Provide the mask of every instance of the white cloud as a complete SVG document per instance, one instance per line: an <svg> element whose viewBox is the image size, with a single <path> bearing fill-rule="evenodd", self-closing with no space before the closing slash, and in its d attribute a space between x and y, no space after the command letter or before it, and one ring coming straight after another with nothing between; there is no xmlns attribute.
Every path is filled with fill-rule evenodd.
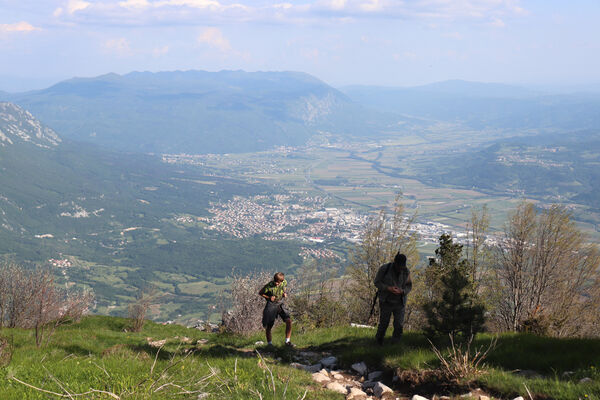
<svg viewBox="0 0 600 400"><path fill-rule="evenodd" d="M213 48L218 49L223 52L228 52L231 50L231 46L229 42L223 35L220 29L214 27L210 27L204 29L197 38L198 43L205 44Z"/></svg>
<svg viewBox="0 0 600 400"><path fill-rule="evenodd" d="M84 23L88 22L130 25L149 25L158 23L216 24L258 21L263 22L294 23L306 23L322 21L341 23L355 22L364 19L406 19L421 20L427 24L438 24L459 20L479 20L485 23L498 20L505 22L508 18L526 15L527 11L520 5L522 0L412 0L408 1L390 0L308 0L301 2L282 1L257 5L257 1L245 0L195 0L100 0L92 2L81 0L68 0L65 5L55 10L55 15L71 19L71 22Z"/></svg>
<svg viewBox="0 0 600 400"><path fill-rule="evenodd" d="M490 25L494 27L501 28L505 27L505 24L503 20L499 18L495 17L494 17L490 23Z"/></svg>
<svg viewBox="0 0 600 400"><path fill-rule="evenodd" d="M26 33L38 30L40 30L40 28L35 27L29 23L24 21L11 24L0 24L0 33Z"/></svg>
<svg viewBox="0 0 600 400"><path fill-rule="evenodd" d="M127 1L122 1L118 3L118 5L124 8L145 8L150 6L150 3L146 0L125 0Z"/></svg>
<svg viewBox="0 0 600 400"><path fill-rule="evenodd" d="M63 15L65 11L70 15L72 15L77 12L84 10L89 7L90 7L91 3L83 0L69 0L63 7L59 7L53 11L53 15L56 17Z"/></svg>
<svg viewBox="0 0 600 400"><path fill-rule="evenodd" d="M151 4L156 7L169 6L175 6L197 8L219 8L223 6L217 1L213 0L164 0L162 1L157 1Z"/></svg>
<svg viewBox="0 0 600 400"><path fill-rule="evenodd" d="M347 0L329 0L326 2L324 2L324 5L329 7L330 9L335 10L341 10L345 8L347 4Z"/></svg>
<svg viewBox="0 0 600 400"><path fill-rule="evenodd" d="M128 40L124 38L117 38L113 39L109 39L103 43L103 48L108 51L123 56L131 55L132 53Z"/></svg>
<svg viewBox="0 0 600 400"><path fill-rule="evenodd" d="M152 56L156 58L160 57L167 54L169 51L169 46L165 45L166 46L158 47L152 49Z"/></svg>

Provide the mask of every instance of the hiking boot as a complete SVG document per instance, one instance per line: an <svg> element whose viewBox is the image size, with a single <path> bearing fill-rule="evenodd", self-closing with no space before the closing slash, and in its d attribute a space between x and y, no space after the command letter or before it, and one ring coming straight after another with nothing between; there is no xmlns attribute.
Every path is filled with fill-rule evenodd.
<svg viewBox="0 0 600 400"><path fill-rule="evenodd" d="M297 346L295 345L290 341L289 342L285 342L285 346L289 347L290 348L294 348Z"/></svg>

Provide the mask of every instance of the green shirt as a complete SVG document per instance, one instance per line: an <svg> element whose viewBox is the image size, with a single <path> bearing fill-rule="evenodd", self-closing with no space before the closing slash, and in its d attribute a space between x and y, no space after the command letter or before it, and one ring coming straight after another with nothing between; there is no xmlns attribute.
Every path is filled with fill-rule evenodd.
<svg viewBox="0 0 600 400"><path fill-rule="evenodd" d="M275 302L279 302L283 299L283 295L287 286L287 282L285 279L280 285L276 285L274 281L271 281L264 286L261 290L260 293L264 294L270 297L275 295Z"/></svg>

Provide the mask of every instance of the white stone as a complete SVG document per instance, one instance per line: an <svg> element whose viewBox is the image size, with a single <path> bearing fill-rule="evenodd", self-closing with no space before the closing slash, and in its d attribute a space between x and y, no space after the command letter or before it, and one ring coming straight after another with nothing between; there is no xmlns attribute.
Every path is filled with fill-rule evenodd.
<svg viewBox="0 0 600 400"><path fill-rule="evenodd" d="M428 399L422 396L418 395L413 395L411 398L411 400L428 400Z"/></svg>
<svg viewBox="0 0 600 400"><path fill-rule="evenodd" d="M354 387L350 389L350 392L346 399L349 400L362 400L366 399L367 395L365 392L357 388Z"/></svg>
<svg viewBox="0 0 600 400"><path fill-rule="evenodd" d="M369 372L367 379L371 381L372 381L379 378L383 375L383 372L381 371L374 371L370 373Z"/></svg>
<svg viewBox="0 0 600 400"><path fill-rule="evenodd" d="M373 326L366 325L362 324L352 323L349 325L352 327L358 328L362 328L375 329L375 327Z"/></svg>
<svg viewBox="0 0 600 400"><path fill-rule="evenodd" d="M326 368L331 368L336 365L338 361L336 357L332 356L328 357L327 357L320 360L320 363Z"/></svg>
<svg viewBox="0 0 600 400"><path fill-rule="evenodd" d="M579 380L580 385L582 383L587 383L592 382L592 379L588 377L586 377Z"/></svg>
<svg viewBox="0 0 600 400"><path fill-rule="evenodd" d="M331 382L326 385L327 390L328 389L339 393L345 394L349 393L348 392L347 388L343 385L337 382Z"/></svg>
<svg viewBox="0 0 600 400"><path fill-rule="evenodd" d="M343 380L345 379L344 376L338 373L334 373L336 374L333 374L333 378L336 380Z"/></svg>
<svg viewBox="0 0 600 400"><path fill-rule="evenodd" d="M375 396L380 397L382 397L384 393L388 392L393 393L393 390L382 383L381 382L377 382L373 388L373 392Z"/></svg>
<svg viewBox="0 0 600 400"><path fill-rule="evenodd" d="M355 371L360 375L363 376L367 374L368 369L367 365L363 362L359 362L352 365L351 368Z"/></svg>
<svg viewBox="0 0 600 400"><path fill-rule="evenodd" d="M484 395L480 395L479 398L479 400L490 400L490 398L488 396Z"/></svg>
<svg viewBox="0 0 600 400"><path fill-rule="evenodd" d="M319 372L320 373L313 373L312 376L313 381L317 382L318 383L322 383L329 382L330 380L330 378L326 375L323 374Z"/></svg>
<svg viewBox="0 0 600 400"><path fill-rule="evenodd" d="M326 376L329 376L329 372L325 369L322 369L318 372Z"/></svg>
<svg viewBox="0 0 600 400"><path fill-rule="evenodd" d="M513 399L514 400L523 400L525 399L521 396L519 396Z"/></svg>

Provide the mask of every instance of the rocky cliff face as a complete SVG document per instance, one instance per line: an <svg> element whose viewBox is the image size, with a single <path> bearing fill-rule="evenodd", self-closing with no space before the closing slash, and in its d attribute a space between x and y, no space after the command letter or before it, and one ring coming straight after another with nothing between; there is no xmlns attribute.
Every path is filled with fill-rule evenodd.
<svg viewBox="0 0 600 400"><path fill-rule="evenodd" d="M0 102L0 145L2 147L20 142L28 142L40 147L48 147L57 146L61 141L58 135L51 129L45 126L30 113L20 107L8 102Z"/></svg>

